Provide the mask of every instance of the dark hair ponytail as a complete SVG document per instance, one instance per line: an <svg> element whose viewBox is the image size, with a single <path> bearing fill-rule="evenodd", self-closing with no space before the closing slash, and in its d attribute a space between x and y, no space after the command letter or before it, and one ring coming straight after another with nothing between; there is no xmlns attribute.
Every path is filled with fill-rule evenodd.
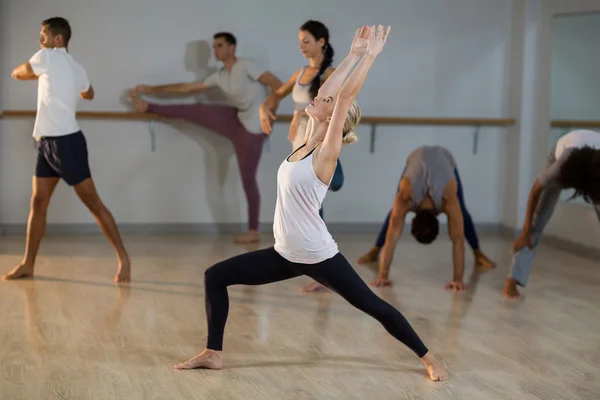
<svg viewBox="0 0 600 400"><path fill-rule="evenodd" d="M325 43L323 47L324 59L317 74L311 83L309 90L311 97L316 97L321 84L321 79L324 72L333 64L334 51L329 41L329 32L327 27L322 22L313 20L309 20L301 26L300 30L309 32L316 39L314 40L324 39Z"/></svg>

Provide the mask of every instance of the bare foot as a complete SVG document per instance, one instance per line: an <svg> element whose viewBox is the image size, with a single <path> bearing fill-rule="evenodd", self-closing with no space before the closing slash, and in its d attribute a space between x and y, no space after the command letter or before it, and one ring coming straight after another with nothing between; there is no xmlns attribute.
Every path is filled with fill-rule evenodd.
<svg viewBox="0 0 600 400"><path fill-rule="evenodd" d="M305 286L300 289L300 292L307 292L305 293L317 291L320 289L325 289L326 287L318 282L317 281L313 281L313 282Z"/></svg>
<svg viewBox="0 0 600 400"><path fill-rule="evenodd" d="M131 94L131 98L135 108L137 112L145 113L147 111L148 107L148 102L145 101L140 99L137 95L135 91L134 90Z"/></svg>
<svg viewBox="0 0 600 400"><path fill-rule="evenodd" d="M433 355L429 351L421 360L426 367L428 371L431 381L445 381L448 377L445 371Z"/></svg>
<svg viewBox="0 0 600 400"><path fill-rule="evenodd" d="M491 260L482 252L479 250L475 250L474 253L476 267L483 269L494 268L496 267L496 264Z"/></svg>
<svg viewBox="0 0 600 400"><path fill-rule="evenodd" d="M363 264L373 262L377 262L379 257L380 249L381 248L376 247L372 247L367 253L360 257L359 256L358 262L359 264Z"/></svg>
<svg viewBox="0 0 600 400"><path fill-rule="evenodd" d="M179 370L188 369L195 369L199 368L206 369L217 369L217 370L222 368L222 362L220 354L222 352L206 349L202 353L187 361L186 362L175 365L174 368Z"/></svg>
<svg viewBox="0 0 600 400"><path fill-rule="evenodd" d="M115 283L127 283L131 281L131 263L128 257L120 262L119 260L118 270L114 280Z"/></svg>
<svg viewBox="0 0 600 400"><path fill-rule="evenodd" d="M520 299L520 294L517 288L517 282L515 279L511 278L507 278L505 282L505 285L503 291L503 295L505 298L512 299Z"/></svg>
<svg viewBox="0 0 600 400"><path fill-rule="evenodd" d="M260 234L258 231L254 230L249 230L249 231L235 238L235 243L242 244L255 243L260 241Z"/></svg>
<svg viewBox="0 0 600 400"><path fill-rule="evenodd" d="M6 274L2 276L2 280L12 280L33 277L34 272L34 268L32 265L28 265L21 263L12 270Z"/></svg>

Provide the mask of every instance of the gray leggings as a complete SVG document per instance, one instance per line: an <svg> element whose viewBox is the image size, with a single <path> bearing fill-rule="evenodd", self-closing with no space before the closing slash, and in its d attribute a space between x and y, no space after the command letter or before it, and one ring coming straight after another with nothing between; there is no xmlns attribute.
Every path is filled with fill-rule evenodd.
<svg viewBox="0 0 600 400"><path fill-rule="evenodd" d="M512 260L508 277L516 280L518 285L525 287L527 285L531 272L533 262L541 236L555 209L562 190L558 185L552 185L545 188L540 197L539 202L534 213L532 224L532 248L524 247L514 254ZM600 222L600 205L596 205L595 208L598 219Z"/></svg>

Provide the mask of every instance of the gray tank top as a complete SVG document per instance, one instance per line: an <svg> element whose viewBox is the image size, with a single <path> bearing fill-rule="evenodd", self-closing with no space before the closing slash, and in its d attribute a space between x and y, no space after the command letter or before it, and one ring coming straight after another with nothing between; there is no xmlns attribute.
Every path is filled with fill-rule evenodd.
<svg viewBox="0 0 600 400"><path fill-rule="evenodd" d="M451 153L443 147L437 146L421 146L412 151L408 157L401 177L410 179L412 190L413 211L417 211L417 208L424 199L429 194L433 200L437 211L441 213L442 205L443 193L448 182L452 179L456 179L455 174L456 163Z"/></svg>

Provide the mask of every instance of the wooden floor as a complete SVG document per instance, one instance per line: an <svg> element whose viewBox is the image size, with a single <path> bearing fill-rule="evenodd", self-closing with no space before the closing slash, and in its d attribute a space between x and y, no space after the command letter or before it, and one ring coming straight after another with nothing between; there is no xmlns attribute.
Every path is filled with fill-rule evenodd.
<svg viewBox="0 0 600 400"><path fill-rule="evenodd" d="M468 293L452 294L442 288L451 275L450 243L444 238L427 247L405 238L400 244L392 271L395 287L373 290L402 311L449 372L449 382L431 383L418 359L374 320L356 310L330 292L307 295L298 293L298 288L310 280L304 277L261 287L233 287L230 291L230 310L225 339L225 363L223 371L173 371L172 366L197 354L204 348L206 333L203 300L203 271L213 263L247 250L231 243L231 237L192 236L182 237L125 237L134 265L131 287L119 288L112 283L116 265L111 248L102 235L72 238L46 237L43 242L35 279L0 283L0 399L9 399L349 399L519 399L600 399L600 270L597 262L545 246L540 249L531 283L520 302L503 300L501 290L510 258L510 241L497 237L482 237L482 249L498 263L498 268L479 276L472 275L472 257L468 251L467 280L473 288ZM376 276L368 267L356 265L355 259L372 244L373 235L337 235L340 248L368 283ZM1 237L0 242L0 269L7 271L22 258L24 237ZM271 239L267 234L261 247L269 246Z"/></svg>

